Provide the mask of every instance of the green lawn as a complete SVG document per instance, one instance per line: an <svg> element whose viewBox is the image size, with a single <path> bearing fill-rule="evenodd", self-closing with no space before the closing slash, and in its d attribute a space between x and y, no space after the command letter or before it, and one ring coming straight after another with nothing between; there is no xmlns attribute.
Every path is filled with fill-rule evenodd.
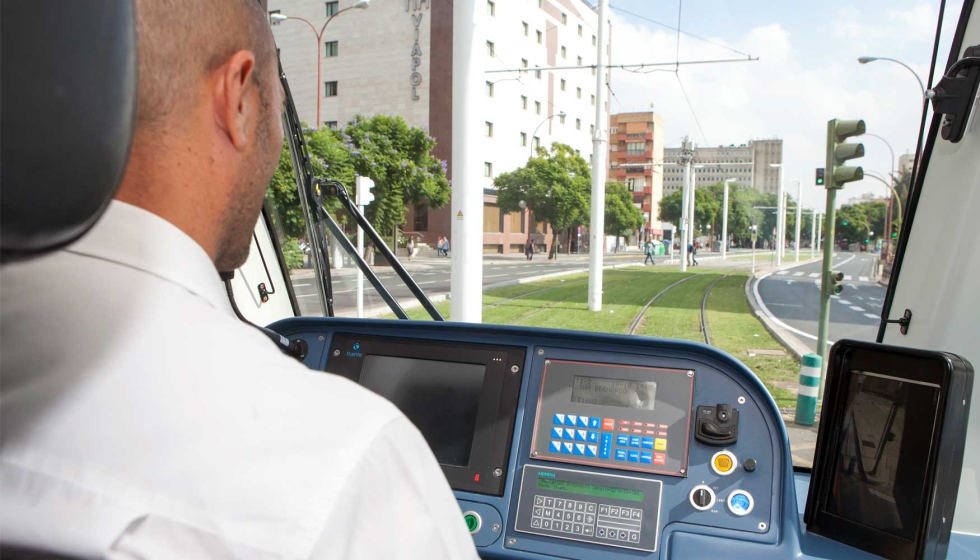
<svg viewBox="0 0 980 560"><path fill-rule="evenodd" d="M587 305L587 275L581 274L483 291L483 323L491 323L616 333L626 333L631 323L647 302L663 289L686 277L690 279L670 289L651 306L638 326L636 334L704 342L700 321L700 306L705 291L712 282L719 280L711 290L706 305L707 322L713 345L733 355L758 375L780 407L795 407L795 394L776 384L789 384L798 378L799 364L788 352L785 357L749 355L748 349L779 350L783 349L752 313L745 296L744 286L749 273L715 269L683 273L662 267L638 267L604 271L603 309L600 313L590 312ZM407 312L414 319L429 319L423 309L415 308ZM449 301L435 304L444 316L449 317Z"/></svg>

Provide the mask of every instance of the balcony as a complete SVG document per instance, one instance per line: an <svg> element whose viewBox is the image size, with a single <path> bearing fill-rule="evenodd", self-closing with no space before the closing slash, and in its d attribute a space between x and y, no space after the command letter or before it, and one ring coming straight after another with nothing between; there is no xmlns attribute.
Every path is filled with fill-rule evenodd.
<svg viewBox="0 0 980 560"><path fill-rule="evenodd" d="M631 160L635 161L646 160L653 160L653 151L651 150L645 151L638 155L636 154L630 154L624 150L622 151L616 151L616 158L619 160Z"/></svg>
<svg viewBox="0 0 980 560"><path fill-rule="evenodd" d="M624 178L626 175L626 169L624 168L617 168L615 171L615 176L619 178Z"/></svg>
<svg viewBox="0 0 980 560"><path fill-rule="evenodd" d="M645 203L641 205L641 211L644 212L652 212L652 203Z"/></svg>

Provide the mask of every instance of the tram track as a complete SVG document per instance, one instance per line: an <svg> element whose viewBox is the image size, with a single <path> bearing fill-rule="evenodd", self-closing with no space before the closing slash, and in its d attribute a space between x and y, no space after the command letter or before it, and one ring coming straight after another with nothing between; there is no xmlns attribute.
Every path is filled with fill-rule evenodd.
<svg viewBox="0 0 980 560"><path fill-rule="evenodd" d="M681 284L702 275L699 273L686 277L668 286L663 289L650 299L633 320L630 325L627 334L634 335L636 330L645 314L652 305L654 303L663 295L673 288Z"/></svg>
<svg viewBox="0 0 980 560"><path fill-rule="evenodd" d="M712 288L719 282L731 274L726 274L716 279L708 285L704 292L701 303L700 310L700 321L702 334L707 345L711 346L711 341L708 329L706 317L706 303Z"/></svg>

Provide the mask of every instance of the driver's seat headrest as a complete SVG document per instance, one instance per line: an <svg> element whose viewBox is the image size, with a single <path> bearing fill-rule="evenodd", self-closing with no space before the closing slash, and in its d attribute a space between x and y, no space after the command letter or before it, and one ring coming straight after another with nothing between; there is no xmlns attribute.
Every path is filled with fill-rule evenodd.
<svg viewBox="0 0 980 560"><path fill-rule="evenodd" d="M9 261L36 256L67 245L83 235L97 221L115 194L125 169L136 122L138 90L138 65L135 8L132 0L92 0L66 2L58 0L4 0L0 5L0 97L0 135L0 260Z"/></svg>

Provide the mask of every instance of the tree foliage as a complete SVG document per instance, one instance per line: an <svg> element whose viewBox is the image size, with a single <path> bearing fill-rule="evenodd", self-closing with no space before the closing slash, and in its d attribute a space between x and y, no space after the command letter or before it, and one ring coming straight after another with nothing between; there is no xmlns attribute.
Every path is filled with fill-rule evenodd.
<svg viewBox="0 0 980 560"><path fill-rule="evenodd" d="M623 183L611 182L606 184L605 191L605 205L604 224L605 234L619 237L628 235L632 232L643 227L644 221L642 212L633 203L632 195Z"/></svg>
<svg viewBox="0 0 980 560"><path fill-rule="evenodd" d="M856 204L843 206L838 210L835 228L835 238L841 240L845 239L854 242L863 243L866 238L870 241L885 237L884 222L886 211L886 204L882 202L861 202Z"/></svg>

